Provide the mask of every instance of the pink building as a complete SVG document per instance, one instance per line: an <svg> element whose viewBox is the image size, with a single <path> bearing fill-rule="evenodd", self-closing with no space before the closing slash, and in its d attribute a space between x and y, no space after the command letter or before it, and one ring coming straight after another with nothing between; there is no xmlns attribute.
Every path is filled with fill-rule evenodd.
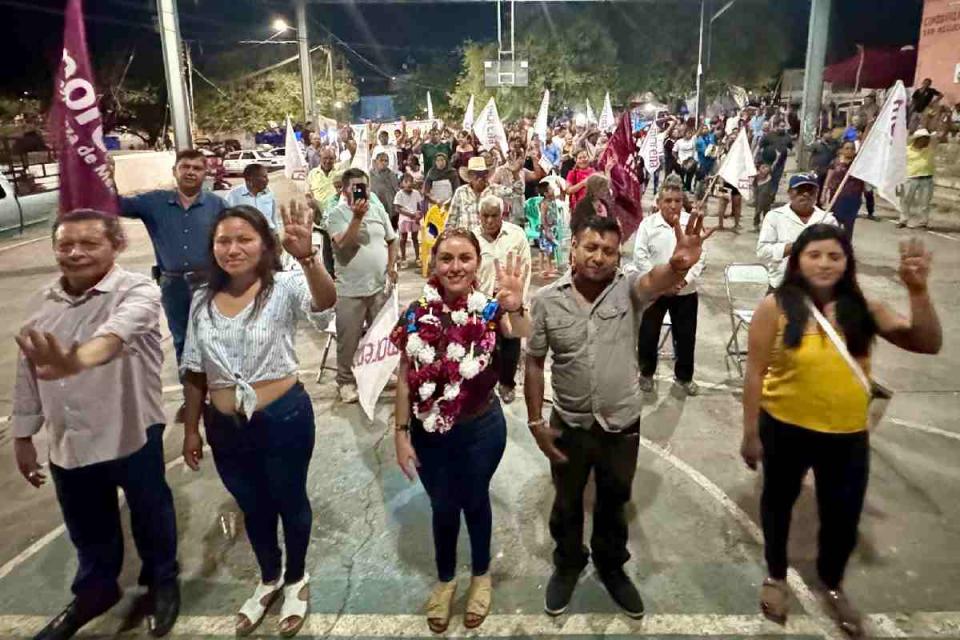
<svg viewBox="0 0 960 640"><path fill-rule="evenodd" d="M944 101L950 105L960 101L960 3L956 0L925 0L919 43L915 80L915 86L919 86L924 78L932 78L933 86L945 95Z"/></svg>

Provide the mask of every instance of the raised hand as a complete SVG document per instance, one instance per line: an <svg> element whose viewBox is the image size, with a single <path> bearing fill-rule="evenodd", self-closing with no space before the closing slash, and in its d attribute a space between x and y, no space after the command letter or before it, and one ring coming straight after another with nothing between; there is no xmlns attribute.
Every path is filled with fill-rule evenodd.
<svg viewBox="0 0 960 640"><path fill-rule="evenodd" d="M915 237L900 243L899 247L900 251L899 277L909 291L919 293L926 292L932 261L932 253L927 251L923 242Z"/></svg>
<svg viewBox="0 0 960 640"><path fill-rule="evenodd" d="M497 290L497 301L504 310L510 312L519 310L523 303L524 286L529 265L524 265L519 257L515 258L511 251L507 256L506 268L502 266L499 261L495 260Z"/></svg>
<svg viewBox="0 0 960 640"><path fill-rule="evenodd" d="M284 227L284 235L282 243L285 250L297 259L304 258L310 255L314 251L312 243L313 211L292 198L287 207L279 206Z"/></svg>
<svg viewBox="0 0 960 640"><path fill-rule="evenodd" d="M76 374L84 369L78 353L80 343L73 343L69 349L65 350L54 335L50 333L41 333L33 329L25 329L15 339L24 354L34 367L38 379L45 380L58 380Z"/></svg>
<svg viewBox="0 0 960 640"><path fill-rule="evenodd" d="M669 262L672 269L678 272L685 272L695 265L702 254L702 243L713 234L716 229L703 230L703 214L691 214L685 229L681 229L679 219L673 224L676 237L676 245Z"/></svg>

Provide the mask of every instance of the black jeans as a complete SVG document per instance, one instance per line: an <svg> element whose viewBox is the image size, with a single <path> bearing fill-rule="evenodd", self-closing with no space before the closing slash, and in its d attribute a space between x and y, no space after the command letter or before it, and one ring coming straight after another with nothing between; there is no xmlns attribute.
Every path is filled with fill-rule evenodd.
<svg viewBox="0 0 960 640"><path fill-rule="evenodd" d="M419 469L420 478L431 501L435 558L439 580L446 582L455 578L457 544L462 511L470 538L473 575L483 575L489 570L492 529L492 512L489 493L490 482L502 458L506 443L506 424L499 401L494 397L492 406L484 413L470 420L457 423L447 434L427 433L415 418L411 424L412 443L421 465Z"/></svg>
<svg viewBox="0 0 960 640"><path fill-rule="evenodd" d="M639 422L618 433L607 432L596 422L588 429L566 426L554 412L551 416L551 425L562 431L556 446L569 458L564 464L551 463L551 472L556 493L549 521L550 532L555 542L554 563L558 570L566 572L579 572L586 564L589 554L583 544L584 514L583 495L591 470L595 475L596 493L591 544L594 566L602 572L618 569L629 560L630 555L627 549L628 529L624 507L630 502L632 482L635 474L639 444Z"/></svg>
<svg viewBox="0 0 960 640"><path fill-rule="evenodd" d="M257 411L248 419L238 415L225 415L210 407L205 418L205 429L217 469L225 486L237 502L244 515L246 531L259 565L263 582L271 582L281 577L281 552L278 540L278 524L282 521L286 554L285 582L291 584L301 580L305 571L305 558L312 526L312 511L306 488L307 474L315 442L315 424L312 403L302 384L298 383L284 395Z"/></svg>
<svg viewBox="0 0 960 640"><path fill-rule="evenodd" d="M500 354L500 361L499 384L512 389L516 387L516 374L518 369L521 353L521 338L515 338L501 337L499 342Z"/></svg>
<svg viewBox="0 0 960 640"><path fill-rule="evenodd" d="M171 490L166 482L162 440L164 425L158 424L147 428L147 443L138 451L123 458L71 469L50 465L51 474L68 533L78 553L79 566L71 588L78 600L96 609L99 604L112 602L120 592L117 582L123 565L124 545L117 488L123 489L130 514L132 536L142 563L138 583L151 587L175 581L178 576L176 518Z"/></svg>
<svg viewBox="0 0 960 640"><path fill-rule="evenodd" d="M656 371L661 330L665 314L669 312L672 325L671 332L676 359L674 369L675 377L682 382L689 382L693 379L698 310L698 293L693 293L680 296L661 296L643 313L639 334L639 359L642 376L652 377Z"/></svg>
<svg viewBox="0 0 960 640"><path fill-rule="evenodd" d="M869 437L867 431L848 434L835 434L819 432L781 422L761 410L759 425L760 435L763 446L763 488L761 500L761 515L765 544L765 555L770 576L777 579L785 579L787 570L787 544L793 506L800 492L803 478L811 467L815 477L818 512L820 520L817 568L820 579L828 589L837 589L842 582L846 566L857 540L859 519L862 511L869 473Z"/></svg>

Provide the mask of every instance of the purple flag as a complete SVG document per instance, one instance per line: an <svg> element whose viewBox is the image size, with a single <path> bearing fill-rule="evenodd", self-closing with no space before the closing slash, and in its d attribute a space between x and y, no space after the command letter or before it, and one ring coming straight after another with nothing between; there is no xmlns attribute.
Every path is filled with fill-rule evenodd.
<svg viewBox="0 0 960 640"><path fill-rule="evenodd" d="M61 63L55 81L54 92L48 125L59 155L59 172L60 176L59 209L61 214L79 208L87 208L117 214L117 196L113 180L110 175L107 152L103 140L103 125L86 43L81 0L68 0L65 16L64 43Z"/></svg>

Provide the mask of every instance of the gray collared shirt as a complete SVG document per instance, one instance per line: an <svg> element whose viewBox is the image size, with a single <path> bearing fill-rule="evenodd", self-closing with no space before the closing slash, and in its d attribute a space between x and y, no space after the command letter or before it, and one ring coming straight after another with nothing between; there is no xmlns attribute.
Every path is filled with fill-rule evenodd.
<svg viewBox="0 0 960 640"><path fill-rule="evenodd" d="M14 437L32 437L47 423L50 461L59 467L69 469L121 458L138 451L146 442L146 428L165 421L162 404L161 370L163 359L159 326L160 308L160 289L146 276L114 267L99 283L78 298L67 294L59 281L44 290L40 304L27 322L27 326L54 334L63 346L85 342L100 336L115 335L123 341L122 350L114 359L100 366L60 380L50 381L39 380L23 354L19 353L14 394L12 429Z"/></svg>
<svg viewBox="0 0 960 640"><path fill-rule="evenodd" d="M633 425L641 416L642 398L638 383L639 371L637 341L641 314L653 299L636 294L635 287L639 274L618 272L613 281L589 307L582 306L574 292L571 273L535 293L532 305L532 335L528 342L527 353L535 357L545 357L548 351L552 352L553 361L551 369L554 410L564 424L574 427L588 429L597 421L605 431L617 432Z"/></svg>

